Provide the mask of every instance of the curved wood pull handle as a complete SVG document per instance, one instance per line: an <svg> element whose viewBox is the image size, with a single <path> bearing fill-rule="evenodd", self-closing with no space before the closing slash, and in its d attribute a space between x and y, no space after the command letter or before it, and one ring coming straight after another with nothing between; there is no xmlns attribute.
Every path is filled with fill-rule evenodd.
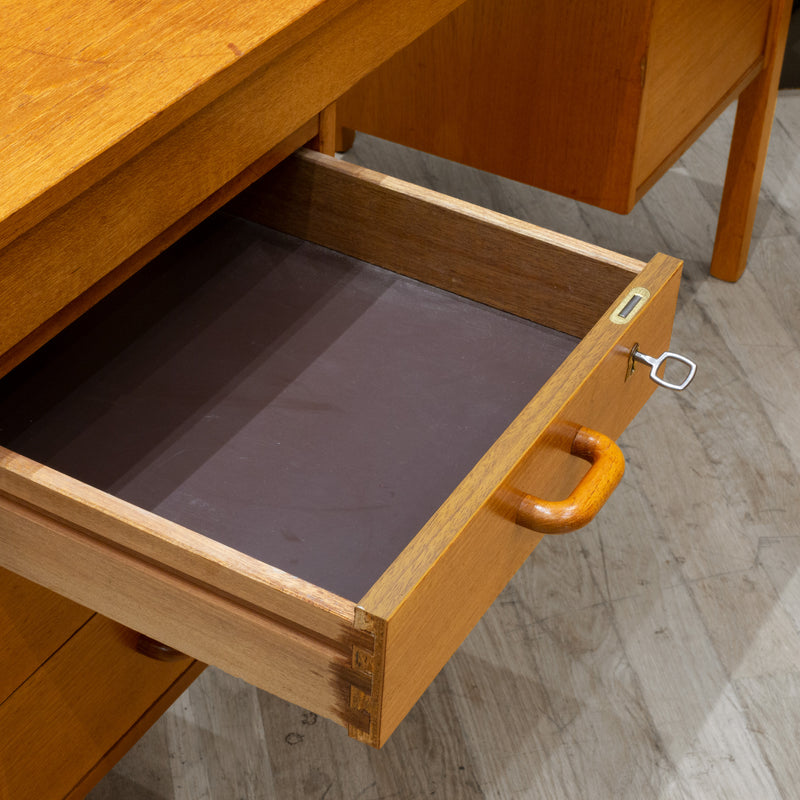
<svg viewBox="0 0 800 800"><path fill-rule="evenodd" d="M562 534L576 530L591 521L610 496L622 478L625 468L624 454L613 440L603 434L581 427L577 431L571 447L571 454L590 462L592 466L568 497L561 501L546 501L526 494L520 502L516 520L518 524L535 532L547 534Z"/></svg>

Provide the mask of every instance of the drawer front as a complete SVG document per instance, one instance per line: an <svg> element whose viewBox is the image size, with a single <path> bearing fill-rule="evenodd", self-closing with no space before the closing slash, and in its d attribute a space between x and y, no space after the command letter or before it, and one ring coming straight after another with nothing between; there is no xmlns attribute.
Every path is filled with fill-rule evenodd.
<svg viewBox="0 0 800 800"><path fill-rule="evenodd" d="M200 668L186 655L171 661L160 661L136 651L137 634L99 615L95 615L33 673L0 707L0 797L12 799L65 798L74 790L76 798L104 773L103 762L107 761L107 769L197 674Z"/></svg>
<svg viewBox="0 0 800 800"><path fill-rule="evenodd" d="M0 665L0 704L84 624L89 620L93 612L9 571L0 569Z"/></svg>

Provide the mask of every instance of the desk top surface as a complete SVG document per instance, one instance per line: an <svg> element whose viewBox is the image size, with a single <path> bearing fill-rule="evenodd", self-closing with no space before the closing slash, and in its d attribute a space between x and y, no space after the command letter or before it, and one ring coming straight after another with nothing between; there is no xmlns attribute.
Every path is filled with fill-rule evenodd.
<svg viewBox="0 0 800 800"><path fill-rule="evenodd" d="M80 3L66 3L61 0L4 3L0 13L0 47L3 53L0 106L0 248L5 245L192 114L357 2L353 0L169 0L156 3L145 0L84 0Z"/></svg>

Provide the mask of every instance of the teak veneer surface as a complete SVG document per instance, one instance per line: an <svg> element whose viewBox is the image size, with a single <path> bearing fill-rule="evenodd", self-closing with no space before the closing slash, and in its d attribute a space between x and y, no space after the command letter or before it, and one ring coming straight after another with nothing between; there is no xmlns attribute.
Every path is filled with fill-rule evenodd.
<svg viewBox="0 0 800 800"><path fill-rule="evenodd" d="M339 104L341 124L611 210L625 213L761 67L772 0L606 0L592 4L515 0L499 4L487 0L470 0L356 86Z"/></svg>
<svg viewBox="0 0 800 800"><path fill-rule="evenodd" d="M354 0L284 0L227 4L174 0L153 5L132 1L89 0L78 5L52 1L27 4L5 4L0 15L4 57L4 78L0 91L0 116L4 124L0 146L0 161L3 165L0 198L0 247L114 169L226 91L358 1Z"/></svg>
<svg viewBox="0 0 800 800"><path fill-rule="evenodd" d="M49 657L92 616L93 612L42 587L4 569L0 569L0 664L0 704L11 694Z"/></svg>
<svg viewBox="0 0 800 800"><path fill-rule="evenodd" d="M341 100L339 117L344 125L497 174L601 205L624 202L629 193L632 155L635 151L638 109L642 94L642 61L645 56L651 4L633 0L610 0L593 4L519 0L496 3L491 0L471 0L363 80Z"/></svg>
<svg viewBox="0 0 800 800"><path fill-rule="evenodd" d="M259 3L229 9L227 5L186 2L155 6L97 0L85 6L51 3L40 14L31 6L7 8L1 29L11 41L14 80L3 82L0 115L9 132L0 132L0 204L0 294L9 310L0 323L0 356L20 345L21 350L0 362L0 372L27 356L62 327L64 308L85 309L122 279L108 282L108 275L124 265L123 278L174 241L176 228L198 223L214 209L209 200L225 188L241 188L268 168L261 158L316 117L354 83L453 9L458 0L373 0Z"/></svg>
<svg viewBox="0 0 800 800"><path fill-rule="evenodd" d="M192 233L0 383L0 429L5 447L342 596L359 600L576 345L576 339L327 250L234 218L221 217Z"/></svg>
<svg viewBox="0 0 800 800"><path fill-rule="evenodd" d="M9 698L0 705L0 797L7 798L67 797L76 785L83 783L113 744L125 739L126 735L163 695L176 696L171 690L174 684L186 685L203 668L187 657L168 662L154 660L135 651L136 634L99 615L94 615ZM91 788L92 780L84 788Z"/></svg>
<svg viewBox="0 0 800 800"><path fill-rule="evenodd" d="M630 201L638 200L680 155L763 68L766 37L771 14L778 14L783 0L687 0L655 1L652 5L648 50L646 55L644 87L638 127L639 131L632 180L635 192Z"/></svg>

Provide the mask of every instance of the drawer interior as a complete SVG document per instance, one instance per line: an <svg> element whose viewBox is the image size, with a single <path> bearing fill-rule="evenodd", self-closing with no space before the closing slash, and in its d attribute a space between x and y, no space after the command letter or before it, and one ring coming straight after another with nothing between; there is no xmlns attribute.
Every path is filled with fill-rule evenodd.
<svg viewBox="0 0 800 800"><path fill-rule="evenodd" d="M588 465L569 454L578 425L617 437L654 389L645 373L628 374L631 348L660 353L668 344L680 272L680 262L658 254L648 265L307 150L288 160L164 254L0 382L0 565L177 650L347 726L350 735L380 747L543 536L515 523L522 492L549 499L567 496ZM621 320L632 292L646 300Z"/></svg>
<svg viewBox="0 0 800 800"><path fill-rule="evenodd" d="M577 344L580 339L228 214L222 213L192 232L0 382L0 445L355 602L363 596Z"/></svg>

